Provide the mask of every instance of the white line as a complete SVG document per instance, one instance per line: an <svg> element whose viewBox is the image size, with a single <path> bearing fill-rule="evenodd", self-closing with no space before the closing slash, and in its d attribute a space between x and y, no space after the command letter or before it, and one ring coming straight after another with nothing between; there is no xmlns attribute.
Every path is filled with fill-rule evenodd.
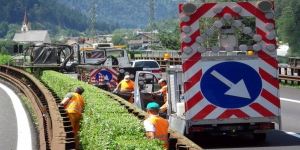
<svg viewBox="0 0 300 150"><path fill-rule="evenodd" d="M18 137L17 146L17 150L25 149L27 150L32 149L31 133L30 131L29 122L27 116L20 99L19 98L13 91L6 86L0 83L0 88L2 88L9 96L12 101L13 106L16 114L17 121Z"/></svg>
<svg viewBox="0 0 300 150"><path fill-rule="evenodd" d="M300 138L300 135L296 133L292 132L288 132L284 131L285 133L291 135L295 137Z"/></svg>
<svg viewBox="0 0 300 150"><path fill-rule="evenodd" d="M300 103L300 101L295 100L291 99L284 98L280 98L280 100L288 101L291 102Z"/></svg>

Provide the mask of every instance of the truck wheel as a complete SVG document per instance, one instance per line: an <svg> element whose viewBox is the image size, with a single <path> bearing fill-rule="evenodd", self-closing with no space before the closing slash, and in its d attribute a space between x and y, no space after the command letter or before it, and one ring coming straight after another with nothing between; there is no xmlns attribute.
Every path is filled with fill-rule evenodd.
<svg viewBox="0 0 300 150"><path fill-rule="evenodd" d="M266 137L266 133L255 133L257 134L253 134L254 140L259 141L265 141Z"/></svg>

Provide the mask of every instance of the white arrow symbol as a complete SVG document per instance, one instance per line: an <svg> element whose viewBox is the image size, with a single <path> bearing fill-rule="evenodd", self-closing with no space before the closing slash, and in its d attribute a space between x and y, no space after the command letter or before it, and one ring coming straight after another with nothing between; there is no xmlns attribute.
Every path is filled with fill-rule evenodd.
<svg viewBox="0 0 300 150"><path fill-rule="evenodd" d="M233 83L227 79L219 73L217 71L213 70L211 73L211 74L225 84L229 87L231 88L225 93L227 95L234 96L238 97L251 99L251 98L248 91L246 86L242 78L237 84L235 84Z"/></svg>

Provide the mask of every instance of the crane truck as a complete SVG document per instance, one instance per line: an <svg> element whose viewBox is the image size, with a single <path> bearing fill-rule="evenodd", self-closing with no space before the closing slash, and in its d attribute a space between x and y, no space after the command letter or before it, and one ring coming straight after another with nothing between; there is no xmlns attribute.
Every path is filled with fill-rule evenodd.
<svg viewBox="0 0 300 150"><path fill-rule="evenodd" d="M166 116L171 127L181 133L188 137L219 134L224 135L252 134L255 140L262 141L266 139L266 134L274 130L277 123L280 131L282 129L281 118L281 109L279 95L279 89L277 57L274 14L274 2L267 0L253 2L233 2L205 3L195 4L190 2L179 5L181 48L181 52L182 65L178 67L171 66L167 68L166 75L168 86L168 110ZM135 79L134 104L144 110L148 103L154 101L163 104L161 95L152 95L149 93L158 89L157 80L155 76L151 85L145 85L143 77L144 72L138 72ZM238 30L244 35L250 37L255 44L249 45L243 44L239 45L236 34ZM198 20L202 18L216 18L210 28L200 32L200 27L204 25ZM242 22L241 17L250 17L255 17L255 30L247 26ZM207 47L207 41L209 37L213 37L214 33L219 33L218 37L219 45Z"/></svg>

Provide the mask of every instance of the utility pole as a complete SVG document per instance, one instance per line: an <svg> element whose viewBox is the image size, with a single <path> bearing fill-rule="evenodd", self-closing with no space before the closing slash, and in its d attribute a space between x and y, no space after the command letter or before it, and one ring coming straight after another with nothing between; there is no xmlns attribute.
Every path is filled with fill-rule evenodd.
<svg viewBox="0 0 300 150"><path fill-rule="evenodd" d="M149 0L148 4L149 8L149 27L151 35L150 44L149 46L152 45L152 40L154 36L153 34L154 26L154 8L155 10L154 4L154 0Z"/></svg>
<svg viewBox="0 0 300 150"><path fill-rule="evenodd" d="M91 28L90 35L92 38L93 43L95 42L95 38L97 35L96 36L95 24L95 20L97 16L96 17L95 9L97 6L94 1L95 0L92 0L90 13L91 23Z"/></svg>

